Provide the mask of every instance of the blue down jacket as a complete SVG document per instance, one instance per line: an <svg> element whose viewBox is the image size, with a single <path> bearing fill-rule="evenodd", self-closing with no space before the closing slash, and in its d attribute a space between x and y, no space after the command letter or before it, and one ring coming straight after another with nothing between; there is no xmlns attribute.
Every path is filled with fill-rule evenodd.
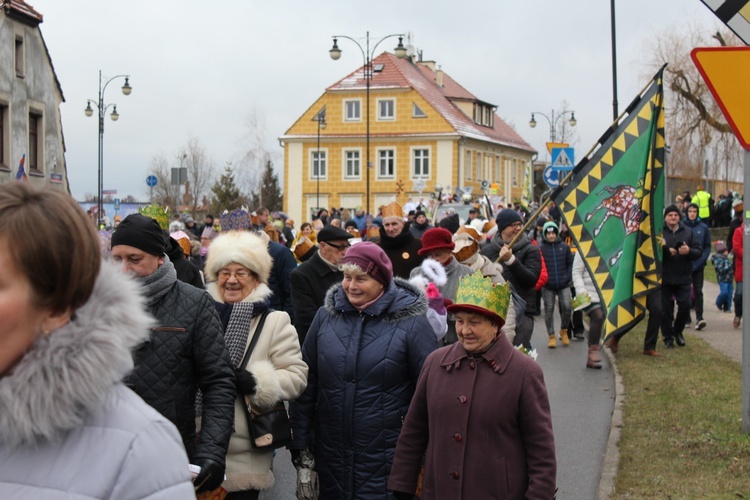
<svg viewBox="0 0 750 500"><path fill-rule="evenodd" d="M312 449L320 482L320 498L351 499L388 499L387 485L397 440L414 391L421 368L426 358L437 346L437 341L426 318L427 304L425 295L405 280L395 278L378 301L360 312L350 304L340 284L332 287L327 293L324 305L317 313L306 337L302 351L303 359L309 366L308 386L302 396L290 405L294 440L289 449Z"/></svg>

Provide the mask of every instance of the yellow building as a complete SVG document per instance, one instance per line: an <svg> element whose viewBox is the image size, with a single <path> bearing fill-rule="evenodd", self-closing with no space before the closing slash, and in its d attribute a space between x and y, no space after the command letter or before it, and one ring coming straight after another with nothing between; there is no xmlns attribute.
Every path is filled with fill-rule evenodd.
<svg viewBox="0 0 750 500"><path fill-rule="evenodd" d="M369 99L370 177L366 171L368 129L366 80L363 66L326 89L324 94L280 137L284 148L284 211L297 221L308 221L318 207L362 208L376 214L379 206L397 201L403 206L410 197L416 202L421 198L428 199L437 184L448 190L472 188L474 193L481 193L481 183L498 184L497 194L509 201L521 198L525 172L530 166L535 150L496 114L496 106L478 99L430 61L417 60L413 57L401 59L385 51L373 60ZM325 117L325 128L319 126L319 117Z"/></svg>

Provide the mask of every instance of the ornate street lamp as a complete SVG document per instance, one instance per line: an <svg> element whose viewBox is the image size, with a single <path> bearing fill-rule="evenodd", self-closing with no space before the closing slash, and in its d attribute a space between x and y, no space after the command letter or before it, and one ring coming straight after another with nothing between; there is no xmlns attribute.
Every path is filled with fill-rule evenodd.
<svg viewBox="0 0 750 500"><path fill-rule="evenodd" d="M103 220L103 150L104 116L108 108L112 106L113 110L110 116L113 121L117 121L119 117L115 103L104 105L104 95L107 85L112 81L118 78L124 78L125 82L121 89L123 94L127 96L131 94L132 88L129 83L129 75L120 75L104 80L100 69L99 74L99 89L98 98L96 101L89 99L84 112L87 117L91 117L93 114L92 102L98 109L98 115L99 119L98 128L98 187L97 191L98 203L98 216L97 228L101 229Z"/></svg>
<svg viewBox="0 0 750 500"><path fill-rule="evenodd" d="M551 112L551 118L545 114L537 111L532 112L529 124L530 128L535 128L537 124L535 118L535 114L541 115L548 121L550 128L550 142L556 142L556 130L557 122L564 116L569 113L572 115L568 123L573 127L577 124L577 120L575 118L574 111L564 111L556 117L554 109Z"/></svg>
<svg viewBox="0 0 750 500"><path fill-rule="evenodd" d="M337 42L339 38L347 39L355 43L362 53L364 64L364 73L366 84L366 193L366 203L367 213L370 214L370 170L372 166L370 160L370 90L372 75L372 61L375 51L380 43L389 38L394 37L398 37L399 41L397 46L394 50L395 55L400 58L406 57L407 53L406 47L402 44L404 34L391 34L376 40L374 47L370 51L370 35L368 30L365 39L365 48L356 39L343 35L337 35L333 36L333 46L329 51L330 56L333 60L337 60L341 57L342 51L338 46Z"/></svg>

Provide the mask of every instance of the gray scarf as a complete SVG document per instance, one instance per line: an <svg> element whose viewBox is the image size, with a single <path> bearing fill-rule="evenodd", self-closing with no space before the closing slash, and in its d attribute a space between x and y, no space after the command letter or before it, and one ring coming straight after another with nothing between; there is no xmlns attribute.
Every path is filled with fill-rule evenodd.
<svg viewBox="0 0 750 500"><path fill-rule="evenodd" d="M162 297L168 293L172 286L177 280L177 275L174 266L166 255L164 255L164 263L153 273L145 277L138 277L137 281L141 284L144 296L147 300L148 306L152 306L158 302Z"/></svg>
<svg viewBox="0 0 750 500"><path fill-rule="evenodd" d="M246 303L240 302L233 305L231 315L224 335L226 344L230 355L231 362L234 367L238 367L244 355L250 328L250 324L254 307L252 303Z"/></svg>

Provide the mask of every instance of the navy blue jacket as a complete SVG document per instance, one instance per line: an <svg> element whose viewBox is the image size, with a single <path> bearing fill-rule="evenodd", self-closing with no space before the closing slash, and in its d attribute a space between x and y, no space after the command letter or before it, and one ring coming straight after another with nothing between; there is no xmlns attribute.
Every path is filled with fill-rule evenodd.
<svg viewBox="0 0 750 500"><path fill-rule="evenodd" d="M290 275L293 270L297 268L297 263L291 250L282 244L272 241L268 243L268 251L273 260L273 264L270 275L268 285L272 292L270 307L275 310L283 311L288 313L294 325L295 319L292 304L292 298Z"/></svg>
<svg viewBox="0 0 750 500"><path fill-rule="evenodd" d="M699 258L692 261L692 268L693 272L704 269L707 264L707 261L711 252L711 248L712 244L709 229L705 223L703 223L699 217L694 221L690 221L686 216L683 221L683 223L692 230L693 237L701 247L701 254Z"/></svg>
<svg viewBox="0 0 750 500"><path fill-rule="evenodd" d="M398 438L423 364L428 355L437 348L437 340L426 318L427 304L425 295L407 281L395 278L379 299L361 312L350 304L340 284L329 289L324 305L318 311L307 334L302 351L303 359L309 367L308 384L304 393L290 405L290 411L294 440L288 449L313 449L320 483L320 499L388 499L387 484Z"/></svg>
<svg viewBox="0 0 750 500"><path fill-rule="evenodd" d="M548 276L548 280L544 287L550 290L559 290L569 288L572 282L572 270L574 257L569 246L558 237L555 242L551 243L543 238L540 248L546 265Z"/></svg>

